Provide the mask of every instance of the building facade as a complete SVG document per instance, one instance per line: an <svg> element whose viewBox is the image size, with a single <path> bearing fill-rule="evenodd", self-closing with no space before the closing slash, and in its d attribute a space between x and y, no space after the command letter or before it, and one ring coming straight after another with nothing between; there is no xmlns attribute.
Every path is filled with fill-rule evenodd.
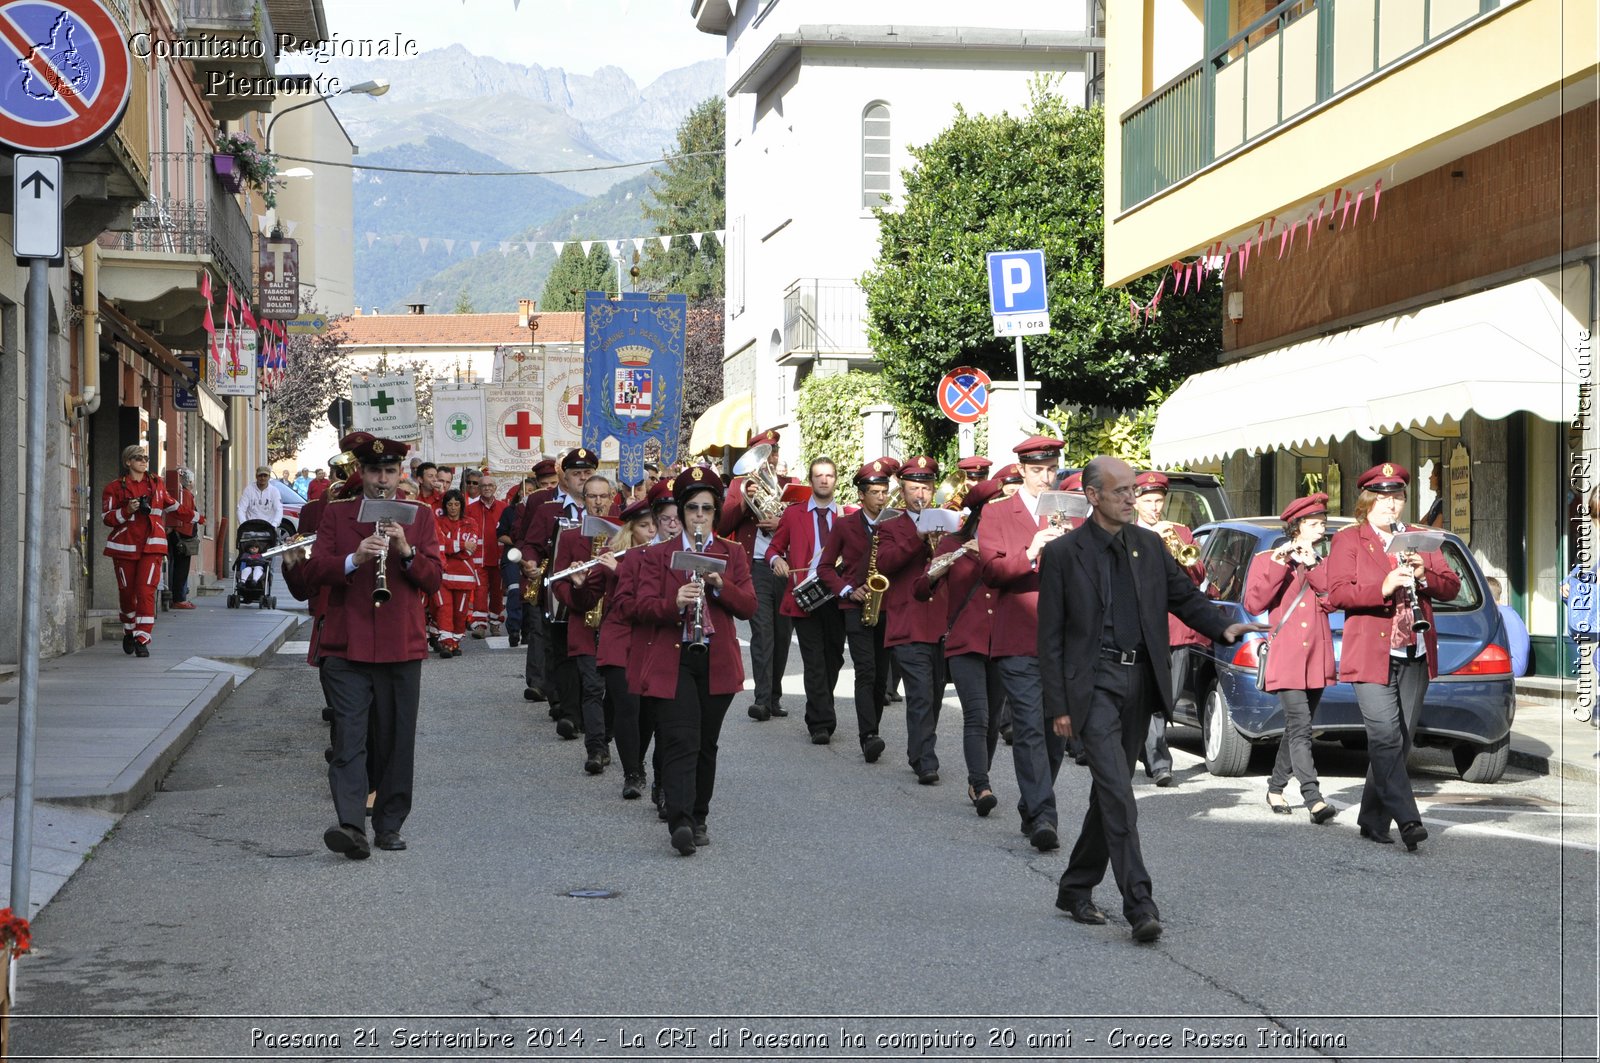
<svg viewBox="0 0 1600 1063"><path fill-rule="evenodd" d="M1500 577L1535 637L1536 672L1565 671L1564 621L1557 586L1576 554L1574 514L1593 482L1571 475L1594 457L1597 435L1588 418L1589 345L1596 317L1596 14L1593 5L1553 0L1435 0L1428 4L1380 4L1373 0L1158 0L1109 8L1107 57L1106 280L1113 285L1161 272L1186 289L1198 278L1224 285L1221 366L1189 379L1160 410L1151 451L1157 464L1215 469L1240 512L1271 513L1307 490L1328 490L1340 513L1353 511L1355 477L1374 463L1393 460L1413 470L1412 520L1428 518L1467 539L1485 570Z"/></svg>

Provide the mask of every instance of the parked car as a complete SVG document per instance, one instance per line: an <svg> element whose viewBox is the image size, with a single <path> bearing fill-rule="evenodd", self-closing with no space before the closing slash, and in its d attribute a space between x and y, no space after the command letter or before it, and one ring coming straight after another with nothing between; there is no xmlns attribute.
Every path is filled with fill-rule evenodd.
<svg viewBox="0 0 1600 1063"><path fill-rule="evenodd" d="M1231 518L1233 513L1219 479L1211 474L1187 472L1165 472L1170 482L1164 519L1185 525L1193 530L1210 523ZM1080 468L1070 468L1069 473L1082 472Z"/></svg>
<svg viewBox="0 0 1600 1063"><path fill-rule="evenodd" d="M279 528L280 534L284 539L296 533L300 514L307 499L287 484L274 477L270 482L282 502L284 518Z"/></svg>
<svg viewBox="0 0 1600 1063"><path fill-rule="evenodd" d="M1461 590L1453 601L1433 603L1439 654L1439 676L1429 686L1414 737L1414 745L1451 748L1457 773L1468 782L1490 783L1500 779L1507 763L1515 700L1506 632L1481 570L1461 539L1446 533L1443 555L1461 580ZM1238 776L1245 772L1253 745L1279 740L1285 724L1277 696L1257 690L1254 680L1261 635L1252 633L1235 645L1187 648L1176 695L1175 719L1201 727L1207 767L1216 776ZM1276 516L1221 520L1197 530L1206 574L1204 589L1231 622L1265 622L1266 614L1246 614L1242 602L1250 564L1268 563L1265 554L1286 540ZM1352 749L1365 747L1365 733L1352 686L1342 682L1327 689L1313 719L1314 736L1339 740ZM1343 612L1329 614L1336 657L1341 648ZM1329 517L1328 536L1354 523L1349 518ZM1325 555L1328 539L1319 548Z"/></svg>

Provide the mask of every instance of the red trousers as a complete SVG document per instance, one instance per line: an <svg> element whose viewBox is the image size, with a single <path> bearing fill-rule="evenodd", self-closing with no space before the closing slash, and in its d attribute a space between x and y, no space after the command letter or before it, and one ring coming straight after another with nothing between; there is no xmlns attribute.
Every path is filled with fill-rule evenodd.
<svg viewBox="0 0 1600 1063"><path fill-rule="evenodd" d="M505 619L503 586L499 563L478 570L479 582L474 602L473 625L503 624Z"/></svg>
<svg viewBox="0 0 1600 1063"><path fill-rule="evenodd" d="M127 558L118 557L112 558L117 580L119 600L119 613L124 633L132 633L137 641L148 644L152 639L163 554L145 554Z"/></svg>
<svg viewBox="0 0 1600 1063"><path fill-rule="evenodd" d="M434 600L434 612L439 631L439 640L448 648L455 648L464 636L475 592L471 585L443 583Z"/></svg>

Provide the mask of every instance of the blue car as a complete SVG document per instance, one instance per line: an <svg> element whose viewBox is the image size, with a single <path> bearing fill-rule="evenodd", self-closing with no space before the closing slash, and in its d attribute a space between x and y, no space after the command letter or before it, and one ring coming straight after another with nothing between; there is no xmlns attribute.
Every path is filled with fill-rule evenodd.
<svg viewBox="0 0 1600 1063"><path fill-rule="evenodd" d="M1433 603L1440 661L1439 676L1429 685L1413 744L1451 748L1458 775L1470 782L1491 783L1503 776L1516 700L1506 633L1482 572L1464 542L1446 532L1444 556L1461 581L1461 592L1451 601ZM1177 651L1181 672L1175 685L1175 719L1201 728L1208 770L1219 777L1244 774L1253 745L1277 741L1284 731L1284 716L1276 696L1258 690L1254 682L1260 634L1250 634L1236 646L1220 643ZM1231 622L1265 622L1266 614L1248 614L1242 604L1250 564L1266 563L1265 554L1286 541L1281 522L1275 516L1223 520L1196 529L1206 576L1203 588ZM1364 747L1365 733L1352 686L1342 682L1327 689L1313 719L1314 736L1338 740L1351 748ZM1329 614L1336 657L1341 647L1343 612ZM1348 518L1329 517L1328 536L1354 523ZM1327 539L1318 548L1326 554Z"/></svg>

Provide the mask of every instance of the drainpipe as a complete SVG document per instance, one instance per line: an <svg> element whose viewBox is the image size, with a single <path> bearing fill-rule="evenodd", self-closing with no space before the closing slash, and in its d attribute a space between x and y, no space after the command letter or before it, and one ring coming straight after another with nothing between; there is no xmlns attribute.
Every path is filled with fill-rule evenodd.
<svg viewBox="0 0 1600 1063"><path fill-rule="evenodd" d="M83 393L67 397L68 415L75 418L92 415L99 409L101 398L98 337L100 329L100 316L98 312L98 247L92 242L82 246L83 266Z"/></svg>

